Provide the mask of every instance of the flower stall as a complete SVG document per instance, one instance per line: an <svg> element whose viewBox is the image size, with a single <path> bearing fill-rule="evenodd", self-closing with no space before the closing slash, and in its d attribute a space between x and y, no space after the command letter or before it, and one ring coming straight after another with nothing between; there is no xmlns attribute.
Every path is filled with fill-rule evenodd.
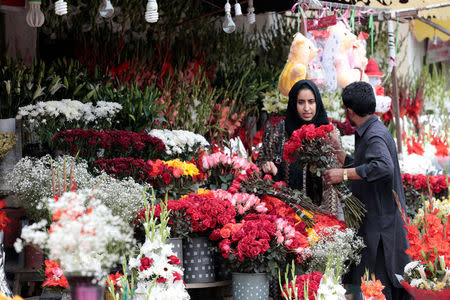
<svg viewBox="0 0 450 300"><path fill-rule="evenodd" d="M295 189L275 175L265 174L259 164L267 129L284 123L289 100L287 96L292 84L305 77L318 85L329 122L324 126L306 125L293 132L278 151L279 160L296 164L295 172L308 165L307 172L319 176L324 170L339 167L336 156L335 134L345 152L354 153L357 128L345 116L340 91L352 81L370 82L377 100L376 114L396 138L407 207L403 213L411 261L397 277L413 299L446 298L450 289L447 224L449 213L448 73L442 66L426 68L417 76L399 77L397 52L406 47L399 35L399 25L443 4L423 5L421 13L409 7L382 7L370 1L364 5L349 5L343 1L300 0L292 3L265 1L191 0L179 5L166 1L111 0L29 1L0 1L0 13L7 29L0 29L0 56L0 115L9 122L0 129L0 230L6 242L0 245L0 300L34 296L44 299L174 299L296 299L347 299L358 293L365 299L384 299L382 282L366 272L359 287L347 284L345 278L361 260L366 244L358 232L367 212L364 201L355 197L347 183L326 186L324 191L337 201L318 204L306 189ZM37 284L22 285L18 273L26 271L35 277ZM10 28L27 26L26 38Z"/></svg>

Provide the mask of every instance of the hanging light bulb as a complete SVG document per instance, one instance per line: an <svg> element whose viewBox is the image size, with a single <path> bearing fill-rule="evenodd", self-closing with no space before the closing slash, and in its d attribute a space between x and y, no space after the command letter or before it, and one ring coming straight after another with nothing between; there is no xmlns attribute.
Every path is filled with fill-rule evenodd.
<svg viewBox="0 0 450 300"><path fill-rule="evenodd" d="M110 0L104 0L104 1L102 4L99 9L99 14L104 18L110 18L113 16L114 12L114 8L112 5Z"/></svg>
<svg viewBox="0 0 450 300"><path fill-rule="evenodd" d="M225 5L225 19L223 23L223 29L225 32L229 34L235 31L236 26L232 19L231 14L231 6L227 0L227 3Z"/></svg>
<svg viewBox="0 0 450 300"><path fill-rule="evenodd" d="M68 6L66 2L63 0L59 0L55 2L55 14L59 15L63 15L67 14L68 10Z"/></svg>
<svg viewBox="0 0 450 300"><path fill-rule="evenodd" d="M238 1L236 0L236 2L234 6L235 12L235 16L241 16L242 14L241 6L240 5Z"/></svg>
<svg viewBox="0 0 450 300"><path fill-rule="evenodd" d="M434 36L432 44L435 45L439 44L438 43L438 37L436 33L436 29L434 29Z"/></svg>
<svg viewBox="0 0 450 300"><path fill-rule="evenodd" d="M41 27L43 24L45 20L44 14L42 12L40 8L41 2L40 0L28 0L28 4L29 6L28 11L26 16L26 20L27 24L31 27Z"/></svg>
<svg viewBox="0 0 450 300"><path fill-rule="evenodd" d="M157 22L159 17L158 10L158 6L156 0L149 0L146 7L145 18L146 21L150 23L155 23Z"/></svg>
<svg viewBox="0 0 450 300"><path fill-rule="evenodd" d="M255 23L256 19L256 17L254 13L255 10L253 6L253 0L249 0L248 3L248 9L247 20L249 24L251 24Z"/></svg>

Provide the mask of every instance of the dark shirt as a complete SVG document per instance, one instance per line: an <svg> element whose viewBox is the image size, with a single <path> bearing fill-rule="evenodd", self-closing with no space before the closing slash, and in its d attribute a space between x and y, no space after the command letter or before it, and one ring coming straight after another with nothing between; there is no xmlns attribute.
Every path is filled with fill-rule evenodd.
<svg viewBox="0 0 450 300"><path fill-rule="evenodd" d="M410 260L409 256L404 253L408 246L404 225L393 191L397 194L403 211L405 208L405 202L400 170L396 150L396 146L392 136L384 125L378 120L377 116L373 115L355 131L355 149L354 158L346 156L345 167L355 167L357 174L364 180L351 180L351 189L354 195L364 203L367 210L358 234L362 236L367 246L362 252L362 260L357 273L354 277L354 282L359 283L365 267L374 270L376 257L378 244L381 238L383 243L385 258L385 264L390 278L397 288L402 286L395 279L394 274L403 274L403 268Z"/></svg>

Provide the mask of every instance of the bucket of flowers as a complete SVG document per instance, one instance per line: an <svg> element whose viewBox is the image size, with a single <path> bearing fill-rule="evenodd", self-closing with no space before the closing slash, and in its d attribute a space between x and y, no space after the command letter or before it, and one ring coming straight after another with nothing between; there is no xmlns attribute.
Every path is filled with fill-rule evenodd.
<svg viewBox="0 0 450 300"><path fill-rule="evenodd" d="M449 216L447 212L434 206L434 198L428 204L426 201L422 213L418 214L412 222L408 219L408 224L405 226L407 230L407 236L410 246L406 253L411 256L412 261L405 266L403 277L397 276L404 287L413 298L417 300L426 299L450 299L450 257L449 253L450 245L450 235L448 229L448 224Z"/></svg>

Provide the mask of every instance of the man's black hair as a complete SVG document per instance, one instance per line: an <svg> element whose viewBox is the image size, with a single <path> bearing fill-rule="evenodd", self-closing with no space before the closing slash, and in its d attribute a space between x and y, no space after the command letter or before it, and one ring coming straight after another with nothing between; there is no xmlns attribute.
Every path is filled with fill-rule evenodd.
<svg viewBox="0 0 450 300"><path fill-rule="evenodd" d="M342 93L342 97L345 107L352 109L358 116L362 117L373 114L375 111L376 105L376 101L374 92L372 87L369 83L363 82L354 82L345 87Z"/></svg>

